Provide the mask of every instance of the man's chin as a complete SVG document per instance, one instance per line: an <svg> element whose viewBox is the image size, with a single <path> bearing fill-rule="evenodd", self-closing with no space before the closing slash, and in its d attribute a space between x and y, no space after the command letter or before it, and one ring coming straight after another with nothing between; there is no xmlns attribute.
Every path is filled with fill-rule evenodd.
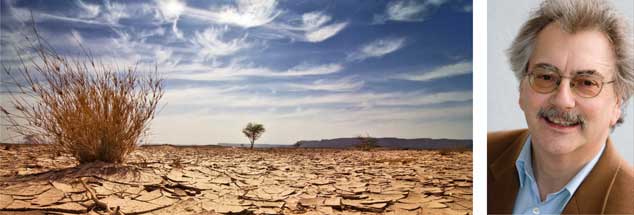
<svg viewBox="0 0 634 215"><path fill-rule="evenodd" d="M555 134L548 132L542 132L532 136L532 143L537 151L541 151L551 155L562 155L570 153L576 150L580 146L582 141L579 139L577 135L571 134Z"/></svg>

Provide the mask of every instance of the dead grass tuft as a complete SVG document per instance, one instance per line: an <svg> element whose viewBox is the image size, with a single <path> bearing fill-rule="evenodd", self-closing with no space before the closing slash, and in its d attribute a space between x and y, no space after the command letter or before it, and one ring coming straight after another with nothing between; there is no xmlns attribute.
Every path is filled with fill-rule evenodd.
<svg viewBox="0 0 634 215"><path fill-rule="evenodd" d="M43 142L53 144L59 152L70 153L81 163L100 161L112 163L122 163L127 155L135 149L146 133L149 121L154 118L156 108L163 95L163 80L158 77L157 68L149 73L140 73L134 65L122 70L97 60L82 48L82 56L73 58L57 54L34 29L36 39L22 51L35 50L36 58L28 63L21 59L21 66L15 71L3 65L4 71L11 80L13 90L9 90L11 97L11 107L0 107L2 113L9 123L9 128L24 136L35 136L41 138Z"/></svg>

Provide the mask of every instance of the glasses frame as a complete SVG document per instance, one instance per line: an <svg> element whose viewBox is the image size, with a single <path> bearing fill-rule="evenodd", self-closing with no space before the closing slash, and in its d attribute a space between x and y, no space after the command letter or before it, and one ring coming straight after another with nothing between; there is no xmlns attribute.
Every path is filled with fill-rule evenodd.
<svg viewBox="0 0 634 215"><path fill-rule="evenodd" d="M539 93L546 94L554 92L559 88L563 79L571 79L570 83L572 91L577 95L584 98L593 98L599 95L602 91L604 85L607 84L611 84L615 82L617 80L607 81L600 81L599 90L595 95L591 96L585 96L580 93L576 90L576 86L572 85L572 81L577 75L571 77L567 76L564 76L557 72L550 72L556 74L559 76L559 80L560 81L556 82L556 87L555 87L551 90L546 92L537 90L534 83L535 75L535 73L531 71L527 73L527 77L529 82L529 84L533 90Z"/></svg>

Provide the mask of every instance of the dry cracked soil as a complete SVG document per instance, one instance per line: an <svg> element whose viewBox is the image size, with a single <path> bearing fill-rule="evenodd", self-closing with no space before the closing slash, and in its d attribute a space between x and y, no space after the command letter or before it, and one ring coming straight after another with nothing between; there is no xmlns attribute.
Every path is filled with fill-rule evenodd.
<svg viewBox="0 0 634 215"><path fill-rule="evenodd" d="M89 163L80 165L69 155L49 153L50 145L14 145L2 144L0 148L0 214L221 214L459 214L472 214L472 152L446 152L419 150L374 150L370 151L321 149L265 149L251 150L239 148L204 147L144 146L132 153L124 164Z"/></svg>

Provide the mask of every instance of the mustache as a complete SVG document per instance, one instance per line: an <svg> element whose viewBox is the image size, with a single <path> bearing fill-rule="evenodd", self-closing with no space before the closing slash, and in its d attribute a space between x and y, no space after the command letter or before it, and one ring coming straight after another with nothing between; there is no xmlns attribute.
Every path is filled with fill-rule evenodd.
<svg viewBox="0 0 634 215"><path fill-rule="evenodd" d="M562 111L554 107L549 107L547 108L540 108L538 115L539 117L550 118L556 118L561 119L568 122L584 124L586 120L585 119L584 117L575 111Z"/></svg>

